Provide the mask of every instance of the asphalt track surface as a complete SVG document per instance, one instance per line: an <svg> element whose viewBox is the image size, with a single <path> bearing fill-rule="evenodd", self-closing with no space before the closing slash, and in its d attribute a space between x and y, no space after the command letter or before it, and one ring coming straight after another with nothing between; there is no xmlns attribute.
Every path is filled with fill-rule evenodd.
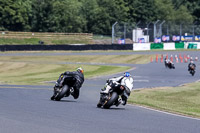
<svg viewBox="0 0 200 133"><path fill-rule="evenodd" d="M116 107L112 107L111 109L100 109L95 107L99 99L99 92L105 83L106 78L122 75L119 72L118 74L100 77L86 80L81 90L80 96L78 100L74 100L71 96L63 99L59 102L50 100L50 96L53 94L52 90L53 84L48 86L38 86L0 85L0 133L103 133L101 132L110 133L200 133L200 119L191 118L152 110L141 107L129 105ZM197 65L197 73L192 77L187 70L187 63L175 63L176 70L166 69L163 63L155 63L155 62L143 65L137 65L133 64L129 65L135 68L134 70L130 70L130 72L134 77L134 85L135 89L148 88L160 86L178 86L187 83L196 81L200 79L200 64L198 60ZM186 52L194 56L199 56L198 52ZM15 56L28 56L28 54L19 53L20 54ZM100 53L86 53L91 55ZM112 64L115 65L126 65L128 64ZM178 53L174 51L170 54ZM124 54L119 52L115 54ZM4 54L0 54L0 56L4 56ZM156 54L161 52L155 52ZM103 65L109 65L108 63Z"/></svg>

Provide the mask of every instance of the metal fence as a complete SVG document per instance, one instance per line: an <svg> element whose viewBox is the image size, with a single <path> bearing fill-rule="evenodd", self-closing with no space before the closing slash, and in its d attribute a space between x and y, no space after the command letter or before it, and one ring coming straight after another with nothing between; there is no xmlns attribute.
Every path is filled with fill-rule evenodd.
<svg viewBox="0 0 200 133"><path fill-rule="evenodd" d="M157 20L158 21L153 22L145 23L140 22L132 24L123 24L117 23L113 24L112 29L112 43L119 43L124 44L138 42L140 41L139 38L141 35L142 34L144 38L147 37L148 37L147 42L154 42L155 40L155 38L161 38L161 40L163 36L168 36L169 38L168 42L173 42L173 36L187 36L192 38L193 39L189 41L198 41L199 41L200 37L200 25L195 24L189 24L186 22L179 23L175 23ZM196 35L199 38L196 40L195 38Z"/></svg>

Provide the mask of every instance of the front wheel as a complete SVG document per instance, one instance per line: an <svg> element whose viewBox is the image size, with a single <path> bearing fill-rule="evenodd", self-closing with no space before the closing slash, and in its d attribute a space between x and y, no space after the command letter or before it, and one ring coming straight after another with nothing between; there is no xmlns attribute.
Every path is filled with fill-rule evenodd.
<svg viewBox="0 0 200 133"><path fill-rule="evenodd" d="M55 97L56 102L57 101L60 101L65 95L68 90L69 90L69 86L67 85L65 85L61 88L60 89L57 93Z"/></svg>
<svg viewBox="0 0 200 133"><path fill-rule="evenodd" d="M118 99L118 94L115 92L114 91L111 95L106 101L103 106L103 108L106 108L107 109L111 107Z"/></svg>

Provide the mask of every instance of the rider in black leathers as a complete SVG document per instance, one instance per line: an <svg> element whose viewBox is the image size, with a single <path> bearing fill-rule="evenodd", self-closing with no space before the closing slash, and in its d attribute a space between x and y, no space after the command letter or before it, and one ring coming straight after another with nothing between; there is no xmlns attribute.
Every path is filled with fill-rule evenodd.
<svg viewBox="0 0 200 133"><path fill-rule="evenodd" d="M56 90L56 88L61 88L63 86L63 82L66 81L67 81L67 84L71 87L73 87L73 90L72 88L70 89L71 95L75 98L73 99L77 99L79 96L80 89L84 81L83 69L80 67L76 70L78 71L72 71L74 72L67 71L61 74L54 87L54 90ZM54 94L51 98L51 100L54 100L55 96L55 92Z"/></svg>
<svg viewBox="0 0 200 133"><path fill-rule="evenodd" d="M190 71L192 66L194 66L194 70L196 67L196 66L192 60L191 60L189 64L188 65L188 71Z"/></svg>

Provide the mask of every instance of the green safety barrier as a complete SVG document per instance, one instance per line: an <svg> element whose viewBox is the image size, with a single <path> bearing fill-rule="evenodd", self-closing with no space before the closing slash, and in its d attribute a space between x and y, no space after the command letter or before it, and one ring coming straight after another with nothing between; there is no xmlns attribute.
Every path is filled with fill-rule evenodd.
<svg viewBox="0 0 200 133"><path fill-rule="evenodd" d="M150 49L163 49L163 43L151 43Z"/></svg>
<svg viewBox="0 0 200 133"><path fill-rule="evenodd" d="M175 48L178 49L184 49L184 42L178 42L180 43L175 43Z"/></svg>
<svg viewBox="0 0 200 133"><path fill-rule="evenodd" d="M191 43L189 43L188 48L189 49L197 49L197 44Z"/></svg>

